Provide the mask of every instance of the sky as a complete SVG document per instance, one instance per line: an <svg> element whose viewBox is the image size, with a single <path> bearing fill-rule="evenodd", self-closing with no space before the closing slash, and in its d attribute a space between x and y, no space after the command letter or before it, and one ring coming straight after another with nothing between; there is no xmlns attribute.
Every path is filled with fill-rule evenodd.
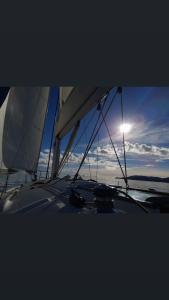
<svg viewBox="0 0 169 300"><path fill-rule="evenodd" d="M123 87L124 123L129 124L131 128L130 132L125 133L125 144L126 150L127 172L128 176L135 175L143 175L152 176L169 177L169 91L169 87ZM107 130L103 124L99 133L81 170L80 175L89 178L101 180L111 184L114 177L122 176L118 163L111 145ZM93 128L96 122L99 112L96 107L83 118L75 143L75 145L87 126L86 131L62 172L63 176L69 172L72 176L76 171L84 153L86 145L89 140ZM45 172L48 159L54 119L55 115L55 111L58 106L58 87L51 88L49 105L43 139L39 164L39 169ZM124 166L122 137L122 132L119 130L122 123L120 100L120 95L118 94L115 99L109 112L106 119L111 135L114 144L123 167ZM70 133L62 140L61 147L61 156L63 153L70 135ZM108 106L117 88L113 88L110 93L106 105Z"/></svg>

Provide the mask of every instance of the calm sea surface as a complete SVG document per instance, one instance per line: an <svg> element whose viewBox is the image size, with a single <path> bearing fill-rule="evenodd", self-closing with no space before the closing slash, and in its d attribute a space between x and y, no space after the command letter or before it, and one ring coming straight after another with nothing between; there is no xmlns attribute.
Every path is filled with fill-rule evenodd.
<svg viewBox="0 0 169 300"><path fill-rule="evenodd" d="M147 181L143 181L129 180L129 185L131 188L146 189L146 190L150 189L154 189L161 192L168 192L169 194L169 183L155 182ZM120 183L118 184L121 185L125 187L124 180L120 180L116 181Z"/></svg>
<svg viewBox="0 0 169 300"><path fill-rule="evenodd" d="M153 189L162 192L168 192L169 194L169 183L153 182L147 181L143 181L129 180L129 186L132 188L144 189L146 190ZM31 180L29 175L23 174L23 172L19 172L18 174L14 174L10 176L8 181L9 185L10 188L14 186L16 186L30 182L30 180ZM101 181L100 179L100 182L104 182L108 184L120 185L121 186L125 187L125 185L124 180L120 180L114 179L113 181L103 180L103 177ZM1 187L5 184L6 179L6 175L0 175L0 189L1 191Z"/></svg>

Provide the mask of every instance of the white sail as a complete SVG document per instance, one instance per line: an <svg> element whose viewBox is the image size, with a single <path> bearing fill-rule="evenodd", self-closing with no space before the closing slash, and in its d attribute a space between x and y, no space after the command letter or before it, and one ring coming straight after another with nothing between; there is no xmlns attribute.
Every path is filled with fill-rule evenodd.
<svg viewBox="0 0 169 300"><path fill-rule="evenodd" d="M61 138L67 134L75 125L78 121L82 119L98 102L105 94L109 92L112 87L103 87L99 88L93 87L63 87L62 86L60 95L61 97L61 107L57 125L56 128L56 136L60 138Z"/></svg>
<svg viewBox="0 0 169 300"><path fill-rule="evenodd" d="M10 94L8 94L0 109L0 173L7 172L7 170L8 170L4 164L2 154L2 144L3 140L4 124L5 118L7 105L8 103L8 95Z"/></svg>
<svg viewBox="0 0 169 300"><path fill-rule="evenodd" d="M70 95L71 92L73 91L74 87L60 87L60 108L61 110L63 106L68 99Z"/></svg>
<svg viewBox="0 0 169 300"><path fill-rule="evenodd" d="M45 116L47 108L49 95L49 87L12 87L1 109L1 116L0 121L4 124L1 128L1 137L0 144L2 149L0 155L1 161L6 168L10 169L14 169L25 170L29 172L35 172L37 167L38 162L41 143L45 119Z"/></svg>

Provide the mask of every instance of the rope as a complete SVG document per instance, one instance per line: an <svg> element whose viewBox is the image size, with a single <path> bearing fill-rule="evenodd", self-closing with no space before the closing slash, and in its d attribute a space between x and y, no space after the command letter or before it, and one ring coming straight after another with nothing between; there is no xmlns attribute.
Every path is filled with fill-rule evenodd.
<svg viewBox="0 0 169 300"><path fill-rule="evenodd" d="M103 120L106 128L108 132L109 137L114 151L118 162L123 176L125 182L127 185L125 175L121 165L121 163L116 150L113 142L111 136L110 132L108 127L104 116L103 117L103 113L101 110Z"/></svg>
<svg viewBox="0 0 169 300"><path fill-rule="evenodd" d="M84 155L86 154L88 147L91 142L93 136L99 122L101 115L99 114L97 121L91 135L91 137L86 148ZM106 102L107 98L107 97L104 99L103 108ZM70 155L71 157L73 150L74 152L75 147L74 147ZM78 174L79 172L81 168L81 166L79 170L78 168ZM94 114L91 116L94 116L95 112L94 110ZM76 175L77 174L75 174L74 179ZM84 133L86 130L85 128ZM91 120L93 119L92 117ZM68 159L70 158L69 156ZM101 100L102 102L102 99ZM80 139L79 140L80 142ZM62 169L61 170L62 172Z"/></svg>
<svg viewBox="0 0 169 300"><path fill-rule="evenodd" d="M83 156L82 160L78 169L77 172L74 177L74 182L77 179L79 172L83 164L94 141L104 121L102 120L98 128L97 127L98 122L99 122L101 115L101 111L100 113L94 129L91 136L90 140L86 148L86 150ZM112 100L105 113L105 117L104 115L105 118L109 111L109 110L111 107L118 92L118 89L117 89L113 97L112 96ZM107 97L106 97L103 105L105 104L107 99L109 95L108 93ZM97 128L95 135L94 133L96 128ZM102 108L103 110L103 107Z"/></svg>
<svg viewBox="0 0 169 300"><path fill-rule="evenodd" d="M91 173L90 160L88 155L88 163L89 173L89 177L91 181ZM87 131L85 134L85 142L87 145Z"/></svg>
<svg viewBox="0 0 169 300"><path fill-rule="evenodd" d="M77 134L80 126L80 119L75 125L69 138L68 142L64 151L63 157L62 158L59 164L58 172L59 174L59 170L63 167L61 166L64 166L66 161L67 164L68 160L68 157L70 153L72 147Z"/></svg>
<svg viewBox="0 0 169 300"><path fill-rule="evenodd" d="M98 135L98 141L97 154L97 161L96 174L96 181L98 181L98 154L99 140L99 133Z"/></svg>
<svg viewBox="0 0 169 300"><path fill-rule="evenodd" d="M86 127L83 131L80 137L72 150L68 158L66 159L69 160L73 152L79 143L82 137L86 131L89 126L89 125L93 119L93 118L95 114L95 110L94 112L91 117L91 118L88 123ZM98 106L101 104L101 101L104 101L102 107L104 107L107 99L110 92L102 98L99 103ZM93 135L99 121L100 117L100 114L99 116L94 129L93 130L90 140L88 143L88 146L91 140L92 136ZM64 164L59 173L60 174L64 167Z"/></svg>
<svg viewBox="0 0 169 300"><path fill-rule="evenodd" d="M86 131L90 124L93 119L95 112L94 110L94 112L91 117L91 118L88 123L87 126L83 126L85 127L83 131L82 132L82 133L74 146L69 155L66 159L67 159L67 163L68 162L72 155L72 154L80 142ZM65 162L64 160L63 165L60 170L59 172L59 176L62 171L65 165L66 161Z"/></svg>
<svg viewBox="0 0 169 300"><path fill-rule="evenodd" d="M120 190L120 193L123 194L128 197L131 201L142 209L147 213L149 213L149 209L148 211L143 205L138 202L133 198L125 192L124 192Z"/></svg>
<svg viewBox="0 0 169 300"><path fill-rule="evenodd" d="M128 185L127 170L126 157L125 142L125 138L124 129L123 132L123 141L124 157L125 172L125 176L126 190L129 186ZM118 90L121 96L121 109L122 121L122 125L124 125L124 113L123 100L122 93L122 89L121 86Z"/></svg>
<svg viewBox="0 0 169 300"><path fill-rule="evenodd" d="M91 173L91 169L89 155L88 158L88 163L89 169L90 179L90 181L92 177Z"/></svg>

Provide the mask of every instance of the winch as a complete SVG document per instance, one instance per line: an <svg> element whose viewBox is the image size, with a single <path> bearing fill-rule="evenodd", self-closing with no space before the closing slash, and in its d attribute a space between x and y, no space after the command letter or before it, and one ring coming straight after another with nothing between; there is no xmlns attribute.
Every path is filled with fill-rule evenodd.
<svg viewBox="0 0 169 300"><path fill-rule="evenodd" d="M100 213L111 213L113 212L114 204L114 197L117 196L118 192L115 188L111 188L103 184L102 184L95 188L94 190L94 194L95 198L94 202L96 207L97 207L97 212Z"/></svg>

